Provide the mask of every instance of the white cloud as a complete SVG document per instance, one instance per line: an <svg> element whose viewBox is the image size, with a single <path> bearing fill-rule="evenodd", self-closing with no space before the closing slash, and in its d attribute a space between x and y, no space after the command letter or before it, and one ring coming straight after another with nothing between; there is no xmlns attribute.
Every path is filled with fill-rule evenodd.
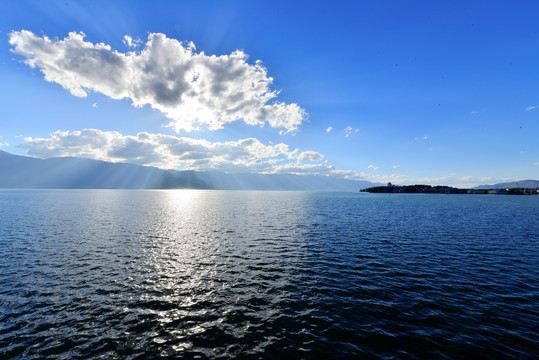
<svg viewBox="0 0 539 360"><path fill-rule="evenodd" d="M333 126L332 128L331 126L327 128L326 131L327 132L329 133L330 132L333 130Z"/></svg>
<svg viewBox="0 0 539 360"><path fill-rule="evenodd" d="M142 41L139 39L138 38L134 39L130 36L129 35L125 35L123 41L124 44L130 48L135 48L139 46Z"/></svg>
<svg viewBox="0 0 539 360"><path fill-rule="evenodd" d="M262 126L267 123L273 128L282 128L287 132L295 131L306 118L306 112L295 103L288 104L274 100L280 92L269 88L273 81L260 61L247 63L248 55L239 49L228 55L215 56L196 51L193 43L180 42L158 33L149 34L147 42L142 50L124 53L111 49L109 45L84 41L84 33L71 32L66 38L60 39L36 36L30 31L11 31L9 41L13 47L12 51L26 58L25 63L31 67L40 69L47 81L58 83L77 97L86 97L88 91L100 92L114 99L128 98L136 108L147 105L162 112L171 121L167 124L178 132L208 128L212 130L221 129L225 124L243 119L246 124Z"/></svg>
<svg viewBox="0 0 539 360"><path fill-rule="evenodd" d="M0 143L0 147L5 146L3 147L7 147L10 145L6 142L2 143L1 141Z"/></svg>
<svg viewBox="0 0 539 360"><path fill-rule="evenodd" d="M368 166L369 169L375 170L379 169L379 167L371 164L371 165Z"/></svg>
<svg viewBox="0 0 539 360"><path fill-rule="evenodd" d="M395 169L400 167L402 165L398 164L396 165L394 165L391 167Z"/></svg>
<svg viewBox="0 0 539 360"><path fill-rule="evenodd" d="M504 178L486 177L481 177L483 178L475 179L483 183L487 183L485 182L492 183L498 183L515 181L515 179L509 178Z"/></svg>
<svg viewBox="0 0 539 360"><path fill-rule="evenodd" d="M539 108L539 106L529 106L524 110L530 111L531 110L535 110L533 109Z"/></svg>
<svg viewBox="0 0 539 360"><path fill-rule="evenodd" d="M97 103L93 103L92 106L93 108L97 108L98 107Z"/></svg>
<svg viewBox="0 0 539 360"><path fill-rule="evenodd" d="M445 176L416 178L398 174L384 175L373 175L360 173L361 177L371 181L385 182L390 181L395 184L406 185L417 184L440 185L445 185L462 188L471 188L480 185L499 183L503 182L514 181L514 179L508 178L500 178L488 177L478 178L474 176L458 176L455 174L450 174Z"/></svg>
<svg viewBox="0 0 539 360"><path fill-rule="evenodd" d="M474 115L479 113L479 111L471 111L470 114Z"/></svg>
<svg viewBox="0 0 539 360"><path fill-rule="evenodd" d="M402 183L406 179L406 175L402 174L392 174L388 175L376 174L372 174L363 172L359 172L359 177L366 180L374 182L381 182L383 183L389 181L397 183Z"/></svg>
<svg viewBox="0 0 539 360"><path fill-rule="evenodd" d="M447 175L449 176L433 177L414 178L410 178L406 179L411 183L418 184L441 185L446 185L457 180L457 178L453 175Z"/></svg>
<svg viewBox="0 0 539 360"><path fill-rule="evenodd" d="M348 126L344 129L345 133L345 137L349 137L352 132L356 132L356 133L360 130L358 129L354 129L353 127L349 126Z"/></svg>
<svg viewBox="0 0 539 360"><path fill-rule="evenodd" d="M326 163L323 155L313 151L289 150L289 146L283 143L272 145L265 145L256 139L252 138L226 142L210 142L206 140L143 132L133 135L123 135L119 132L85 129L81 131L57 131L51 134L49 138L36 138L26 137L21 147L26 149L28 155L43 158L65 156L82 157L114 162L126 162L165 168L200 170L218 170L231 172L278 173L309 174L325 175L351 179L359 179L360 175L354 171L338 170L333 166Z"/></svg>
<svg viewBox="0 0 539 360"><path fill-rule="evenodd" d="M298 148L293 151L288 153L287 155L288 159L295 159L299 161L309 160L310 161L320 161L324 160L324 156L316 152L312 151L306 151L300 152Z"/></svg>

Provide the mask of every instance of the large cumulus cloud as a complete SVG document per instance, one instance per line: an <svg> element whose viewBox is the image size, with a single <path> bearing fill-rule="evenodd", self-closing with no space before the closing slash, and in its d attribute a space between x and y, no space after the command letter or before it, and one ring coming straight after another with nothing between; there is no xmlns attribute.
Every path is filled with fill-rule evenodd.
<svg viewBox="0 0 539 360"><path fill-rule="evenodd" d="M248 63L248 57L241 49L227 55L218 56L197 52L193 43L183 43L159 33L150 34L143 50L123 53L112 49L108 44L85 42L83 33L71 32L65 39L52 39L45 36L38 36L27 30L10 32L9 41L13 47L12 51L24 57L26 64L42 71L47 81L56 82L76 96L85 97L89 90L102 93L114 99L130 98L134 106L149 105L165 114L176 131L192 131L200 128L219 129L224 125L241 119L251 125L263 125L267 123L272 127L281 128L286 132L293 131L306 119L305 111L295 103L287 104L275 100L279 92L271 89L272 79L260 61Z"/></svg>

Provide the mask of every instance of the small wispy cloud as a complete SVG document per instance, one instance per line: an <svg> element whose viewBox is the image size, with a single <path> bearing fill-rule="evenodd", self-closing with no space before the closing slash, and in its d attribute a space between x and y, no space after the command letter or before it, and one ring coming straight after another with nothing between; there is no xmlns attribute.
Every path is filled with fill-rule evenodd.
<svg viewBox="0 0 539 360"><path fill-rule="evenodd" d="M93 108L97 108L98 107L97 103L93 103L92 106Z"/></svg>
<svg viewBox="0 0 539 360"><path fill-rule="evenodd" d="M470 114L475 115L473 114L477 114L480 112L478 111L471 111Z"/></svg>
<svg viewBox="0 0 539 360"><path fill-rule="evenodd" d="M508 182L513 181L516 179L509 178L505 178L487 177L481 177L483 178L479 178L478 180L483 183L488 182L493 183Z"/></svg>
<svg viewBox="0 0 539 360"><path fill-rule="evenodd" d="M391 181L394 184L398 184L402 185L409 184L421 184L442 185L446 185L464 188L468 188L479 185L492 184L504 182L515 181L515 179L509 178L504 178L484 177L480 178L473 176L462 176L453 173L446 176L434 177L425 177L421 178L411 177L405 175L395 174L388 175L380 174L366 174L361 171L360 175L361 177L370 181L383 182Z"/></svg>
<svg viewBox="0 0 539 360"><path fill-rule="evenodd" d="M529 106L524 110L528 111L535 110L533 109L539 108L539 106Z"/></svg>
<svg viewBox="0 0 539 360"><path fill-rule="evenodd" d="M367 167L370 169L375 170L379 169L379 167L372 164Z"/></svg>
<svg viewBox="0 0 539 360"><path fill-rule="evenodd" d="M393 165L392 168L396 169L400 167L402 165L398 164L397 165Z"/></svg>
<svg viewBox="0 0 539 360"><path fill-rule="evenodd" d="M415 137L414 139L415 141L422 140L426 140L430 138L426 135L425 135L421 137Z"/></svg>
<svg viewBox="0 0 539 360"><path fill-rule="evenodd" d="M539 162L535 162L534 164L535 166L539 166Z"/></svg>
<svg viewBox="0 0 539 360"><path fill-rule="evenodd" d="M359 173L360 178L370 181L375 182L385 182L389 181L397 183L402 183L407 177L406 175L402 174L392 174L388 175L378 174L373 174L362 172Z"/></svg>
<svg viewBox="0 0 539 360"><path fill-rule="evenodd" d="M333 130L333 126L332 128L331 126L327 128L326 131L327 132L329 133L330 132Z"/></svg>
<svg viewBox="0 0 539 360"><path fill-rule="evenodd" d="M352 128L354 127L348 126L344 129L345 133L345 137L349 137L353 132L357 133L359 130L360 129L356 129Z"/></svg>

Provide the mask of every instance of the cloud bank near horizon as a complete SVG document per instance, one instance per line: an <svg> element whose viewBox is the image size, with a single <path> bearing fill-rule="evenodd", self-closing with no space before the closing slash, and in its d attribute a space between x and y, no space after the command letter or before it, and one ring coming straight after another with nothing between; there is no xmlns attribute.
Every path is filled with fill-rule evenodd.
<svg viewBox="0 0 539 360"><path fill-rule="evenodd" d="M11 51L24 57L26 64L41 71L47 81L57 83L76 96L86 98L88 91L98 92L115 99L129 98L135 107L148 105L164 114L171 121L167 124L177 132L204 129L216 130L231 122L241 120L250 125L269 125L274 128L281 128L283 133L295 131L306 119L307 114L298 104L275 101L280 91L271 89L273 78L269 77L266 69L258 59L253 65L247 62L249 56L241 50L237 50L228 55L207 55L202 51L197 53L193 42L181 42L160 33L150 33L145 45L140 51L120 52L103 43L84 42L85 33L70 32L66 38L61 39L38 36L27 30L10 32L9 43L14 47ZM128 35L124 40L130 48L134 43Z"/></svg>
<svg viewBox="0 0 539 360"><path fill-rule="evenodd" d="M395 184L423 184L450 185L460 187L470 187L482 184L506 182L516 180L509 178L502 178L449 175L438 177L412 178L404 174L377 174L347 170L340 170L329 164L323 155L314 151L290 150L289 146L283 143L266 145L255 138L249 138L225 142L212 142L202 139L141 132L136 135L124 135L115 131L103 131L95 129L86 129L79 131L56 131L47 138L24 137L24 144L18 145L27 150L27 155L42 158L69 156L87 158L112 162L124 162L170 169L203 171L216 170L233 173L247 172L267 174L281 173L330 176L354 180L365 180L373 182L385 183L389 181Z"/></svg>
<svg viewBox="0 0 539 360"><path fill-rule="evenodd" d="M359 174L353 171L337 170L334 166L326 164L323 155L313 151L290 150L288 144L265 145L255 138L249 138L226 142L210 142L206 140L143 132L134 135L124 135L115 131L103 131L95 129L85 129L81 131L56 131L47 138L39 138L25 137L21 147L26 149L28 155L41 158L68 156L89 158L113 162L126 162L172 169L203 170L217 170L229 172L283 173L333 176L350 179L360 179Z"/></svg>

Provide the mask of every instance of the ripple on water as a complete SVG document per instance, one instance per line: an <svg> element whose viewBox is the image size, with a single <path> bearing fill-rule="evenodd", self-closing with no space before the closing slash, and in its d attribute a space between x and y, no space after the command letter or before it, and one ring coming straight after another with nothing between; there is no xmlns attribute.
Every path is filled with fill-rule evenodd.
<svg viewBox="0 0 539 360"><path fill-rule="evenodd" d="M538 270L539 208L536 197L438 196L376 196L372 195L277 192L52 190L44 191L0 191L0 358L141 358L152 357L213 358L352 358L534 358L538 347L539 309Z"/></svg>

